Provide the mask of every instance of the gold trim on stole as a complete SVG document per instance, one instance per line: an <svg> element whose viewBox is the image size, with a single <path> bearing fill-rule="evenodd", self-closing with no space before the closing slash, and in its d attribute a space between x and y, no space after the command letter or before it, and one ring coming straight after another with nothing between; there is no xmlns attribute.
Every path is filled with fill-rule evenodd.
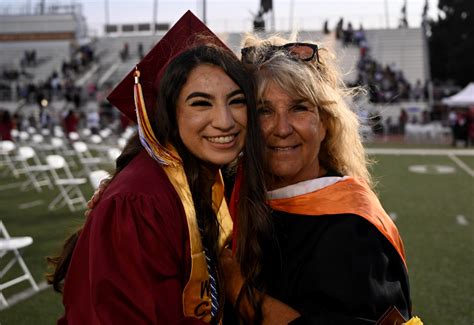
<svg viewBox="0 0 474 325"><path fill-rule="evenodd" d="M185 316L198 318L206 322L211 322L211 303L208 270L197 222L197 221L192 197L182 164L177 167L161 165L179 196L182 203L186 215L190 241L191 259L191 271L189 279L183 291L183 312ZM224 186L220 170L216 176L216 181L212 188L212 203L214 211L218 211L217 216L220 226L219 246L222 248L226 241L231 235L233 226L232 221L224 196Z"/></svg>

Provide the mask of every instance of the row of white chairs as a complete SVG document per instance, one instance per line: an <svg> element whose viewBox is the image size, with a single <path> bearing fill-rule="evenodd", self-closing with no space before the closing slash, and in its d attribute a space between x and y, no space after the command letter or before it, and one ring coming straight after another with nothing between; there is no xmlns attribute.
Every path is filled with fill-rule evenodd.
<svg viewBox="0 0 474 325"><path fill-rule="evenodd" d="M415 124L409 123L405 125L405 138L408 142L419 143L443 143L447 138L451 137L451 128L444 126L439 122L432 122L427 124Z"/></svg>
<svg viewBox="0 0 474 325"><path fill-rule="evenodd" d="M10 172L17 177L24 176L26 179L19 188L22 190L33 188L40 193L45 186L50 189L57 188L59 193L53 201L47 207L51 210L62 207L67 205L70 211L74 211L78 208L85 208L87 202L84 197L80 188L83 185L89 180L91 185L95 188L100 180L109 174L101 168L102 160L95 157L90 156L85 145L79 141L74 144L82 151L80 164L84 167L74 176L64 156L57 154L50 154L44 157L44 164L32 147L22 146L15 150L14 144L10 141L0 141L0 155L2 159L1 161L6 173Z"/></svg>

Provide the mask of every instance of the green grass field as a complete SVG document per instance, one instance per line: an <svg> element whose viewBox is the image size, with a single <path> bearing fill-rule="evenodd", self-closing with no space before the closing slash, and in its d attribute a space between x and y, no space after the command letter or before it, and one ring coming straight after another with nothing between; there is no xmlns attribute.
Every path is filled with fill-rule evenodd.
<svg viewBox="0 0 474 325"><path fill-rule="evenodd" d="M422 318L425 324L440 324L473 325L474 318L474 178L447 156L400 156L378 155L373 157L378 163L372 168L377 184L376 189L387 212L396 214L396 223L404 240L410 277L414 313ZM71 232L83 222L83 212L70 213L66 208L52 212L47 209L48 202L55 196L56 192L47 190L42 193L32 191L22 192L16 189L0 190L0 216L12 236L31 235L34 239L34 243L23 251L23 255L37 282L43 281L46 270L45 256L55 253L66 235ZM28 299L0 312L0 325L43 324L53 324L62 313L61 297L48 288ZM454 167L454 172L447 174L437 174L433 167L428 168L428 173L423 174L410 172L408 167L413 165L441 165ZM474 171L474 156L460 156L461 161L470 169ZM19 204L41 200L43 204L27 209L19 209ZM0 178L0 186L19 181L12 178ZM8 296L26 286L19 285L4 293ZM86 185L83 190L87 197L91 195L93 189ZM458 216L464 216L464 222L459 222Z"/></svg>

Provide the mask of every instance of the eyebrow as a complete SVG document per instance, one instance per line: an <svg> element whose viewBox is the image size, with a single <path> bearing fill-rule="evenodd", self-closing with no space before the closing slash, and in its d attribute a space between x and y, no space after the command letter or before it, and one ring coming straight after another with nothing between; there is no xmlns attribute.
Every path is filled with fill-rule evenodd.
<svg viewBox="0 0 474 325"><path fill-rule="evenodd" d="M233 97L239 94L244 94L242 90L240 89L241 88L237 89L233 91L226 96L227 98L228 99Z"/></svg>
<svg viewBox="0 0 474 325"><path fill-rule="evenodd" d="M201 92L194 92L187 96L186 101L187 101L193 98L198 97L203 97L209 99L214 98L210 94Z"/></svg>
<svg viewBox="0 0 474 325"><path fill-rule="evenodd" d="M187 96L188 97L184 100L186 101L198 97L202 97L208 99L212 99L215 97L210 94L202 92L194 92ZM240 88L233 91L226 96L227 99L231 98L239 94L243 94L243 92Z"/></svg>
<svg viewBox="0 0 474 325"><path fill-rule="evenodd" d="M304 103L310 103L309 100L303 99L296 99L291 101L291 105L296 105ZM259 104L266 104L264 105L272 104L272 102L268 100L264 99L259 101Z"/></svg>

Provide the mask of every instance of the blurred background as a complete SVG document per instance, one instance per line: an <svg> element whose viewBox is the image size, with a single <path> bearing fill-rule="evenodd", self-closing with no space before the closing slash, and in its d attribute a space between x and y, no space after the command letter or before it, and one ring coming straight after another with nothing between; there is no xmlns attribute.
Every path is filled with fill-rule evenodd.
<svg viewBox="0 0 474 325"><path fill-rule="evenodd" d="M369 154L377 163L373 168L381 201L399 228L407 250L414 312L428 324L473 324L474 320L474 98L474 1L470 0L260 0L227 1L89 0L0 0L0 324L52 324L62 313L61 297L45 284L44 275L47 271L46 257L56 253L65 237L84 222L85 205L100 180L114 169L114 162L127 140L135 130L135 126L108 103L105 98L111 90L187 10L193 11L239 56L242 37L247 32L257 32L264 36L276 33L287 36L297 31L299 41L311 40L336 52L347 85L363 87L368 91L354 100L353 106L362 121L360 131Z"/></svg>

